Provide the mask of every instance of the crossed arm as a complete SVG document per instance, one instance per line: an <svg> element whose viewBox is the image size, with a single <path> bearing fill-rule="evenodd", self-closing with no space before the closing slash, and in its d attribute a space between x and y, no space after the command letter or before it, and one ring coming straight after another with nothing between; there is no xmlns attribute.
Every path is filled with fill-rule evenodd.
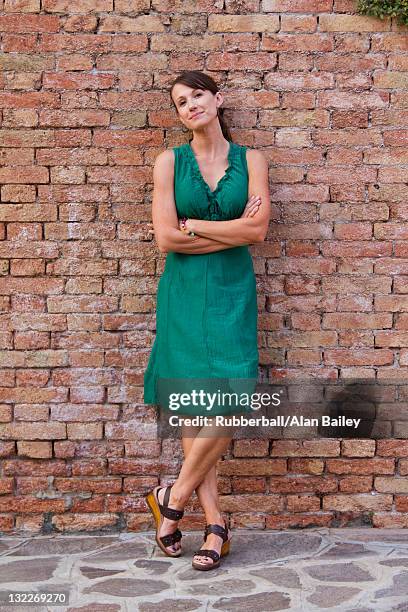
<svg viewBox="0 0 408 612"><path fill-rule="evenodd" d="M156 241L160 251L165 253L170 251L193 254L198 254L214 252L238 246L262 242L265 238L267 232L270 216L270 204L268 170L267 160L261 152L256 150L249 150L247 155L248 173L249 178L248 189L249 196L258 194L261 198L261 203L256 215L243 217L227 221L210 221L198 219L189 219L186 227L197 235L193 237L187 235L180 231L174 197L173 185L174 179L174 153L170 149L161 153L156 160L153 172L154 187L152 211L152 217Z"/></svg>

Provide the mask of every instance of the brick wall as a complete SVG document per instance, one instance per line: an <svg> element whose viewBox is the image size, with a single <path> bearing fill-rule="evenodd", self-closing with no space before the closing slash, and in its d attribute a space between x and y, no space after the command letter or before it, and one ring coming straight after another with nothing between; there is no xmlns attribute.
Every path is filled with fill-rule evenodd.
<svg viewBox="0 0 408 612"><path fill-rule="evenodd" d="M300 373L304 376L393 379L396 375L408 378L408 148L408 31L391 20L382 21L355 15L355 2L324 0L173 1L165 0L0 0L1 66L0 266L0 455L0 532L152 528L142 495L161 480L170 482L178 472L182 453L176 440L157 441L148 431L155 418L154 408L143 405L143 374L155 333L155 293L164 262L151 235L152 166L159 151L186 141L165 90L181 69L208 70L226 92L227 115L235 142L262 149L269 158L273 215L267 242L251 247L258 281L260 377ZM260 528L363 524L385 527L408 526L408 440L352 441L329 440L236 442L219 467L219 480L223 506L235 526ZM183 527L203 527L196 500L191 500Z"/></svg>

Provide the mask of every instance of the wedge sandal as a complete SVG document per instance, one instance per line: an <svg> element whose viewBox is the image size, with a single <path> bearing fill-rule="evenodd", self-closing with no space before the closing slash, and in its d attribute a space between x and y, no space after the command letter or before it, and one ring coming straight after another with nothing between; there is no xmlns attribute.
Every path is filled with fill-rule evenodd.
<svg viewBox="0 0 408 612"><path fill-rule="evenodd" d="M231 538L228 540L228 531L227 526L223 527L217 524L208 524L205 529L204 536L204 542L210 533L212 533L222 538L223 542L220 553L212 549L201 549L194 552L192 564L192 568L202 571L207 571L219 567L221 558L229 554L230 550L230 544ZM197 556L205 556L212 559L214 563L199 563L193 559Z"/></svg>
<svg viewBox="0 0 408 612"><path fill-rule="evenodd" d="M172 553L166 548L180 541L182 537L181 531L177 528L174 532L161 537L158 536L158 534L163 522L163 517L176 521L180 520L184 516L184 511L171 508L168 506L170 495L171 485L164 487L155 487L155 489L145 496L146 501L154 517L156 525L156 542L162 551L169 557L179 557L181 554L181 549ZM166 489L163 500L163 504L160 504L158 500L158 492L164 488Z"/></svg>

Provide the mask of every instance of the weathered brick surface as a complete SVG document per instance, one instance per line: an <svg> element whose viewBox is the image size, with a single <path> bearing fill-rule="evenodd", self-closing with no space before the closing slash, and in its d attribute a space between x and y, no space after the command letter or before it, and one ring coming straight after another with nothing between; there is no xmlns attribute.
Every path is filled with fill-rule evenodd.
<svg viewBox="0 0 408 612"><path fill-rule="evenodd" d="M160 152L187 140L166 93L169 84L180 70L194 68L211 73L224 89L226 113L235 142L262 150L270 163L272 217L266 242L250 247L257 279L260 374L261 380L364 378L388 383L408 379L408 169L407 30L391 21L356 15L350 2L269 0L263 2L138 0L5 0L0 3L0 75L0 532L145 530L155 525L142 497L155 485L174 481L183 458L180 442L156 439L156 410L143 404L143 374L154 339L157 283L166 259L158 251L151 228L152 165ZM358 521L378 527L408 527L408 440L390 438L391 434L408 436L407 389L393 396L392 385L384 385L379 414L396 419L394 432L381 440L294 439L235 440L218 467L218 483L222 506L236 528L274 529L354 524ZM185 510L184 529L202 528L203 516L195 496Z"/></svg>

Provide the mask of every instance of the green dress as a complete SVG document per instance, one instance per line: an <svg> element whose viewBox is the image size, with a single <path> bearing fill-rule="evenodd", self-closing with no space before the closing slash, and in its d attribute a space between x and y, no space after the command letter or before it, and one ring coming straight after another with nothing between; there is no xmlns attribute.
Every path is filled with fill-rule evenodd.
<svg viewBox="0 0 408 612"><path fill-rule="evenodd" d="M248 244L206 254L167 253L164 271L158 283L156 317L156 335L144 377L144 403L157 404L166 409L158 400L158 389L166 389L170 392L182 392L184 382L200 381L202 389L213 391L231 389L237 393L252 393L258 377L257 314L256 280ZM204 180L189 142L174 148L174 194L178 217L184 217L218 221L235 219L241 216L248 200L248 172L245 147L229 141L228 168L213 192ZM248 412L248 408L243 408L245 401L242 396L237 404L220 401L213 404L211 409L196 401L179 408L179 414L212 416Z"/></svg>

